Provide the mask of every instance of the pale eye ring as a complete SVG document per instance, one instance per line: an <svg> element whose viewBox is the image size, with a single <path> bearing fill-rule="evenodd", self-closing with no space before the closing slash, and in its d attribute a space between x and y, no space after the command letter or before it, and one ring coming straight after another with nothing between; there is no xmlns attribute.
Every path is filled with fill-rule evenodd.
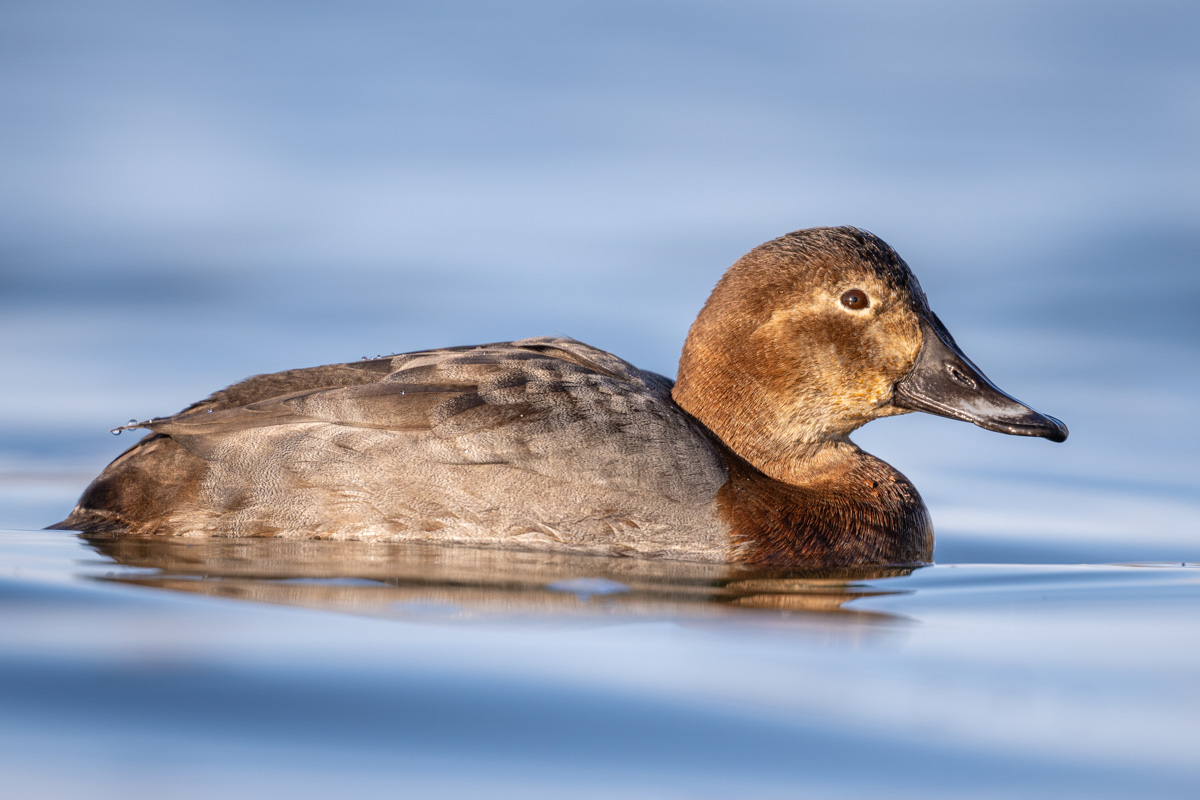
<svg viewBox="0 0 1200 800"><path fill-rule="evenodd" d="M841 298L841 304L848 309L856 311L863 310L870 306L870 300L866 293L858 289L853 289L844 293Z"/></svg>

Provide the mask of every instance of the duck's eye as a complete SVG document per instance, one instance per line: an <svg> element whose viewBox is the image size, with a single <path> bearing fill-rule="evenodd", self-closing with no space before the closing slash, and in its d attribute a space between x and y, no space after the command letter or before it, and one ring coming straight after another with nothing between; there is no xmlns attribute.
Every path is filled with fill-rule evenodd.
<svg viewBox="0 0 1200 800"><path fill-rule="evenodd" d="M865 292L857 289L853 289L842 295L841 300L842 305L847 308L853 310L860 310L868 308L870 304L869 299Z"/></svg>

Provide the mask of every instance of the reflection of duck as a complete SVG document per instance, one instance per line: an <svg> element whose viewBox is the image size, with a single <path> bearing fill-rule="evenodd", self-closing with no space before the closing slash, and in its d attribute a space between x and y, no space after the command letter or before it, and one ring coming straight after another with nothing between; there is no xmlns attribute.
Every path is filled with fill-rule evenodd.
<svg viewBox="0 0 1200 800"><path fill-rule="evenodd" d="M598 557L585 554L403 543L296 540L273 538L198 538L98 534L85 536L87 543L103 555L138 571L107 571L99 580L256 602L404 618L471 619L494 616L574 617L703 619L733 615L746 622L742 609L759 610L756 619L775 623L791 612L831 613L841 622L896 622L901 616L846 606L849 601L905 592L874 581L910 574L915 567L877 566L805 569L653 559Z"/></svg>
<svg viewBox="0 0 1200 800"><path fill-rule="evenodd" d="M694 559L821 565L922 562L932 555L932 533L925 506L902 474L851 444L847 434L874 418L920 410L973 422L991 430L1063 441L1067 428L1001 392L957 349L904 262L880 239L850 227L802 230L764 244L740 259L720 281L688 334L676 383L574 340L545 338L423 352L249 378L174 415L139 424L153 432L107 466L60 527L80 530L215 536L447 541Z"/></svg>

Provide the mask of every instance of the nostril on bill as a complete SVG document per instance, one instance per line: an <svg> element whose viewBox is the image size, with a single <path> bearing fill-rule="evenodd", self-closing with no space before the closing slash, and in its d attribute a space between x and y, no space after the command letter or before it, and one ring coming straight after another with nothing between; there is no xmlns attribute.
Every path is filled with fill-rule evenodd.
<svg viewBox="0 0 1200 800"><path fill-rule="evenodd" d="M972 389L976 389L977 385L975 381L963 373L953 365L949 365L948 369L952 378L960 384Z"/></svg>

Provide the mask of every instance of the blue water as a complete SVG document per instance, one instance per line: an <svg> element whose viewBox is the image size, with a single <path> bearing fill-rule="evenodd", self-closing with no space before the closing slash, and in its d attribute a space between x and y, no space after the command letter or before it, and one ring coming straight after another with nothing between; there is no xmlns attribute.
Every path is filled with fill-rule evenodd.
<svg viewBox="0 0 1200 800"><path fill-rule="evenodd" d="M798 791L835 795L1006 797L1020 791L1055 797L1190 796L1198 772L1195 753L1200 566L934 566L906 576L838 581L762 577L721 581L697 564L679 574L641 574L625 559L538 563L543 556L455 551L441 557L401 547L305 545L271 542L237 546L171 543L174 554L143 548L129 566L117 566L67 534L9 532L0 537L4 567L0 699L5 777L15 796L206 796L216 793L281 796L379 792L463 796L795 796ZM571 573L592 578L572 591L554 578ZM627 591L595 593L596 585L615 585L623 577Z"/></svg>
<svg viewBox="0 0 1200 800"><path fill-rule="evenodd" d="M1200 391L1200 12L1190 3L543 3L339 4L208 3L192 6L65 2L0 5L0 528L0 719L0 782L16 796L313 795L381 790L419 795L704 797L717 796L1190 796L1200 775L1200 597L1200 427L1194 411ZM1005 390L1071 426L1066 445L1012 438L920 414L875 422L854 437L914 480L935 518L937 565L908 575L812 581L540 556L371 550L108 546L38 529L64 516L87 481L134 439L107 429L169 412L250 374L428 347L551 334L570 335L671 375L688 325L724 268L750 247L794 228L859 224L895 245L966 352Z"/></svg>

